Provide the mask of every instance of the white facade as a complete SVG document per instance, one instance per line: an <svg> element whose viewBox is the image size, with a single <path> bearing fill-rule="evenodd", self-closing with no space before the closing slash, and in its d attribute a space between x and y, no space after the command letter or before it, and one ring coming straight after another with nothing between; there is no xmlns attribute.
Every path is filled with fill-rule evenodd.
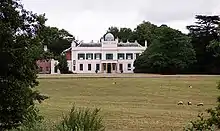
<svg viewBox="0 0 220 131"><path fill-rule="evenodd" d="M104 39L101 39L101 42L95 43L94 42L88 43L82 43L84 42L79 43L75 41L73 41L70 49L71 49L71 61L68 61L69 69L71 71L74 73L133 73L133 69L134 69L133 65L136 58L143 52L144 52L147 47L147 42L145 42L145 46L142 46L135 41L134 43L128 43L130 42L124 43L118 42L118 39L114 39L114 36L110 33L109 33L105 35ZM51 64L51 68L53 68L53 64Z"/></svg>

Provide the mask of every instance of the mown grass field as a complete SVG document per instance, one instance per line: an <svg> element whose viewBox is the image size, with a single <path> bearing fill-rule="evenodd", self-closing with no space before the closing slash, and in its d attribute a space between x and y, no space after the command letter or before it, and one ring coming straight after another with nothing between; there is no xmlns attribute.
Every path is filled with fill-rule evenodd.
<svg viewBox="0 0 220 131"><path fill-rule="evenodd" d="M50 121L58 121L64 112L65 113L70 110L71 107L74 102L77 107L88 107L92 108L97 107L101 109L107 131L148 131L146 130L159 131L182 130L184 126L188 123L188 121L196 118L199 112L216 105L216 99L220 94L216 87L216 84L220 77L213 76L201 77L196 76L192 77L182 77L170 78L166 77L156 78L61 78L57 79L53 78L49 79L39 79L40 84L37 89L44 94L46 94L51 97L39 106L43 115ZM202 101L205 105L202 107L197 107L195 104ZM183 106L178 106L176 102L181 101L185 102ZM190 106L186 105L187 101L191 101L194 105ZM112 83L116 81L116 85ZM192 88L188 87L192 84Z"/></svg>

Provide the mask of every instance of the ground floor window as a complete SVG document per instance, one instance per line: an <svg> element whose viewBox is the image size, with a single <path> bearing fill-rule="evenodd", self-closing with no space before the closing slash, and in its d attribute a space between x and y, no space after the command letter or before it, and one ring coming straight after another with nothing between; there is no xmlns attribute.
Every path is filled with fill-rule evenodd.
<svg viewBox="0 0 220 131"><path fill-rule="evenodd" d="M100 69L100 64L96 64L96 70L99 71Z"/></svg>
<svg viewBox="0 0 220 131"><path fill-rule="evenodd" d="M131 64L128 64L128 69L130 72L131 68Z"/></svg>
<svg viewBox="0 0 220 131"><path fill-rule="evenodd" d="M80 64L80 71L83 71L83 64Z"/></svg>
<svg viewBox="0 0 220 131"><path fill-rule="evenodd" d="M123 64L119 64L119 69L120 71L123 70Z"/></svg>
<svg viewBox="0 0 220 131"><path fill-rule="evenodd" d="M73 67L73 71L77 70L76 69L75 64Z"/></svg>
<svg viewBox="0 0 220 131"><path fill-rule="evenodd" d="M88 70L91 71L91 64L88 64Z"/></svg>
<svg viewBox="0 0 220 131"><path fill-rule="evenodd" d="M116 64L114 63L111 65L113 66L112 69L115 70L116 70Z"/></svg>
<svg viewBox="0 0 220 131"><path fill-rule="evenodd" d="M104 72L106 69L106 63L104 63L103 66Z"/></svg>

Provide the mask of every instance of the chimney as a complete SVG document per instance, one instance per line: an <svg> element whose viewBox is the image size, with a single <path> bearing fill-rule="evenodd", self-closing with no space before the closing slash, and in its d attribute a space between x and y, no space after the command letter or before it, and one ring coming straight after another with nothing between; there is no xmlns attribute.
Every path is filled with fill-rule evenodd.
<svg viewBox="0 0 220 131"><path fill-rule="evenodd" d="M71 47L76 47L77 46L75 41L73 40L71 44Z"/></svg>
<svg viewBox="0 0 220 131"><path fill-rule="evenodd" d="M147 44L147 40L145 40L145 47L149 46Z"/></svg>
<svg viewBox="0 0 220 131"><path fill-rule="evenodd" d="M44 45L44 51L47 52L48 51L47 46L48 45Z"/></svg>

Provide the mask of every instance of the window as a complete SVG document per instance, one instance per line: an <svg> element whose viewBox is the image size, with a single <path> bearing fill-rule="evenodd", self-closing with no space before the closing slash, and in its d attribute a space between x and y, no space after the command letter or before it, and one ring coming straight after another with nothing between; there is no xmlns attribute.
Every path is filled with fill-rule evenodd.
<svg viewBox="0 0 220 131"><path fill-rule="evenodd" d="M99 71L100 69L100 64L96 64L96 70Z"/></svg>
<svg viewBox="0 0 220 131"><path fill-rule="evenodd" d="M126 55L126 59L133 59L133 54L131 53L127 53Z"/></svg>
<svg viewBox="0 0 220 131"><path fill-rule="evenodd" d="M49 71L49 67L46 67L46 71Z"/></svg>
<svg viewBox="0 0 220 131"><path fill-rule="evenodd" d="M140 55L140 53L136 53L136 60Z"/></svg>
<svg viewBox="0 0 220 131"><path fill-rule="evenodd" d="M89 60L93 59L93 54L92 53L88 53L87 55L86 53L86 59Z"/></svg>
<svg viewBox="0 0 220 131"><path fill-rule="evenodd" d="M105 72L106 68L106 63L104 63L103 65L103 69Z"/></svg>
<svg viewBox="0 0 220 131"><path fill-rule="evenodd" d="M73 71L77 70L76 69L75 64L73 67Z"/></svg>
<svg viewBox="0 0 220 131"><path fill-rule="evenodd" d="M83 71L83 64L80 64L80 71Z"/></svg>
<svg viewBox="0 0 220 131"><path fill-rule="evenodd" d="M85 58L85 54L79 53L78 56L79 61L80 60L84 60Z"/></svg>
<svg viewBox="0 0 220 131"><path fill-rule="evenodd" d="M130 72L131 68L131 64L128 64L128 69Z"/></svg>
<svg viewBox="0 0 220 131"><path fill-rule="evenodd" d="M113 62L112 67L113 65L112 70L116 70L116 64L114 63Z"/></svg>
<svg viewBox="0 0 220 131"><path fill-rule="evenodd" d="M75 59L74 61L73 59L73 65L77 64L76 63Z"/></svg>
<svg viewBox="0 0 220 131"><path fill-rule="evenodd" d="M97 60L101 60L101 53L96 53L95 56L96 61Z"/></svg>
<svg viewBox="0 0 220 131"><path fill-rule="evenodd" d="M118 53L118 59L124 59L124 54L122 53Z"/></svg>
<svg viewBox="0 0 220 131"><path fill-rule="evenodd" d="M123 70L123 64L121 64L120 63L119 68L120 71Z"/></svg>
<svg viewBox="0 0 220 131"><path fill-rule="evenodd" d="M113 60L113 54L106 54L106 60Z"/></svg>
<svg viewBox="0 0 220 131"><path fill-rule="evenodd" d="M88 70L91 71L91 64L88 64Z"/></svg>

